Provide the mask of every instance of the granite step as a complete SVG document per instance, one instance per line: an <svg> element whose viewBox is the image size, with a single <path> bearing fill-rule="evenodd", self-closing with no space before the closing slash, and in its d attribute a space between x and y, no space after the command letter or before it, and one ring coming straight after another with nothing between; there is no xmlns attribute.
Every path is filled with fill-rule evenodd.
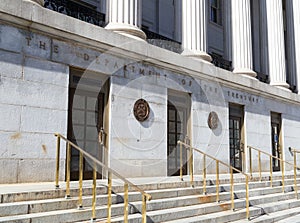
<svg viewBox="0 0 300 223"><path fill-rule="evenodd" d="M47 199L58 198L65 198L65 182L60 182L61 186L60 189L55 189L54 183L19 184L13 185L8 184L6 185L0 185L0 203L6 203L23 201ZM179 177L170 177L165 179L155 178L152 181L148 180L145 184L144 180L137 181L131 180L142 189L145 190L155 190L171 188L190 188L189 176L184 176L184 181L180 181ZM249 189L253 184L254 188L258 185L262 185L269 186L269 177L264 172L261 183L258 178L258 174L255 174L253 178L249 183ZM107 194L107 180L97 180L97 194ZM84 195L88 196L92 194L92 181L83 181ZM113 191L117 193L124 191L123 183L118 180L113 180ZM229 174L220 174L220 185L222 189L224 184L229 184L230 182ZM79 192L78 187L78 182L71 182L71 196L77 196ZM246 183L243 175L237 174L234 177L234 181L235 185ZM207 185L214 185L217 183L214 175L207 175ZM281 184L281 175L278 174L273 176L273 185L277 186ZM202 176L195 176L195 186L198 187L203 185ZM293 184L293 174L286 174L285 179L287 185ZM300 184L300 178L296 181ZM131 186L128 190L132 191ZM11 188L13 189L6 189Z"/></svg>
<svg viewBox="0 0 300 223"><path fill-rule="evenodd" d="M78 197L72 197L68 199L62 198L58 198L42 200L37 200L18 202L6 203L0 204L0 217L7 216L26 214L59 210L64 209L70 209L78 207ZM146 191L151 194L153 200L165 198L179 197L183 196L196 195L203 195L203 187L197 187L193 188L189 187L190 188L181 188L177 189L175 188L159 190ZM258 182L256 183L250 183L249 186L252 190L250 192L250 196L256 196L264 194L279 193L283 190L280 186L269 188L264 188L266 184L265 182ZM207 186L207 196L199 196L195 202L199 204L199 200L202 202L211 202L216 201L216 195L211 194L216 192L216 188L213 184L212 186ZM240 198L244 196L245 184L235 184L235 196ZM112 200L113 204L119 203L123 203L123 193L114 193L112 196ZM130 192L129 195L129 202L137 201L141 201L141 195L137 192ZM97 195L97 200L96 202L98 206L106 204L107 200L107 193L102 195ZM83 206L86 207L91 206L92 200L92 196L83 196ZM230 193L220 193L220 200L230 200ZM220 192L230 192L230 185L222 185ZM293 189L287 185L285 191L290 191ZM274 184L280 185L280 182L274 182Z"/></svg>
<svg viewBox="0 0 300 223"><path fill-rule="evenodd" d="M232 221L245 219L246 215L245 203L245 199L235 199L235 211L225 212L231 209L231 205L230 201L215 203L217 202L212 203L191 205L172 208L164 209L153 211L148 211L147 214L148 222L171 222L176 221L181 222L230 222L226 220ZM266 211L270 213L273 211L285 210L291 207L296 206L300 206L300 200L293 199L296 195L292 192L276 195L272 194L265 196L258 196L250 198L250 217L256 217L266 213ZM130 215L129 222L135 223L140 221L141 215L139 214L133 214L135 215ZM112 219L112 222L117 222L119 223L123 221L123 216ZM218 221L207 221L211 217L207 218L207 216L217 216ZM101 222L106 219L101 219L95 222ZM236 214L238 214L237 216L231 216ZM224 218L221 217L224 215ZM177 219L181 219L180 221Z"/></svg>
<svg viewBox="0 0 300 223"><path fill-rule="evenodd" d="M201 177L195 180L195 187L191 187L187 177L184 182L174 178L169 182L156 182L138 185L151 194L153 199L147 203L147 210L148 222L152 222L173 221L180 217L182 219L200 215L207 215L218 212L221 213L231 208L230 201L230 178L221 174L220 193L220 202L216 203L216 187L214 179L208 177L207 184L207 194L203 194ZM72 197L68 199L64 199L65 191L63 186L59 189L45 189L40 191L34 190L6 192L1 193L0 216L0 222L46 222L84 222L91 218L91 198L92 188L89 186L90 182L84 182L83 209L77 210L78 191L76 184L72 183L71 193ZM269 187L270 183L266 175L263 181L249 182L249 190L251 208L256 212L255 206L268 204L274 202L276 203L295 198L295 192L293 192L293 181L292 176L288 176L285 180L285 193L282 193L282 187L281 176L278 175L273 178L273 187ZM123 185L115 180L113 188L113 196L112 215L114 218L113 222L122 222L124 209L123 204ZM104 219L107 215L107 191L106 182L102 180L98 185L97 192L97 202L96 215L97 219ZM130 190L129 195L129 210L131 222L139 222L141 218L141 194ZM235 175L235 212L245 208L245 184L241 176ZM27 197L28 200L20 201ZM296 180L300 185L300 179ZM54 198L50 197L54 194Z"/></svg>

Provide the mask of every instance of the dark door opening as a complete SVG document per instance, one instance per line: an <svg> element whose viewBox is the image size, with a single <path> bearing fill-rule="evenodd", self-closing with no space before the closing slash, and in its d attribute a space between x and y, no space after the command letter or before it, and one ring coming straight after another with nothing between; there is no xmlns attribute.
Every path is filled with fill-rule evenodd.
<svg viewBox="0 0 300 223"><path fill-rule="evenodd" d="M230 151L230 165L236 168L237 169L242 171L243 165L243 145L242 140L243 142L242 133L243 113L243 108L240 106L234 105L230 105L229 112L229 131Z"/></svg>
<svg viewBox="0 0 300 223"><path fill-rule="evenodd" d="M272 154L274 157L281 158L281 153L280 140L281 122L281 115L277 113L271 113L271 123L272 149ZM272 163L273 167L273 171L280 171L280 162L278 159L274 158L273 157Z"/></svg>
<svg viewBox="0 0 300 223"><path fill-rule="evenodd" d="M168 144L167 145L167 157L168 155L167 164L168 167L167 172L168 176L180 176L180 149L178 143L177 145L178 140L184 141L187 135L187 116L188 112L186 107L180 106L181 105L176 106L168 100L168 133L167 140ZM183 175L187 175L187 150L183 148L182 153L183 166L182 167L183 171Z"/></svg>
<svg viewBox="0 0 300 223"><path fill-rule="evenodd" d="M109 81L108 77L102 74L93 72L91 71L74 68L70 68L69 102L68 113L68 139L83 149L101 162L104 163L106 159L105 149L105 136L103 128L104 120L103 122L105 104L107 99L105 96L109 88ZM79 176L79 152L73 148L71 150L71 180L78 180ZM83 164L83 180L92 179L93 175L93 169L91 161L87 159L84 159ZM102 168L97 165L97 178L102 178Z"/></svg>
<svg viewBox="0 0 300 223"><path fill-rule="evenodd" d="M103 155L102 146L99 141L99 134L101 130L103 123L103 107L104 97L103 93L98 93L81 90L77 90L71 87L69 93L69 111L68 134L68 138L74 143L101 161ZM73 148L71 151L71 180L78 180L79 176L79 152ZM84 159L83 166L84 171L83 174L83 180L92 179L93 169L90 162L86 159ZM98 166L97 178L101 178L101 170Z"/></svg>

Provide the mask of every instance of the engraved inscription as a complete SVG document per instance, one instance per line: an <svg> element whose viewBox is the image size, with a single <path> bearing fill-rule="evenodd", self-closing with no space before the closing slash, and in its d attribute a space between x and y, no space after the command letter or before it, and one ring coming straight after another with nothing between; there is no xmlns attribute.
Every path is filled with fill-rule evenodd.
<svg viewBox="0 0 300 223"><path fill-rule="evenodd" d="M26 37L27 42L27 46L30 46L31 38L30 37Z"/></svg>
<svg viewBox="0 0 300 223"><path fill-rule="evenodd" d="M246 102L258 103L259 102L259 98L255 96L244 93L240 93L231 91L227 91L227 96L234 99L238 99L243 101Z"/></svg>
<svg viewBox="0 0 300 223"><path fill-rule="evenodd" d="M55 53L59 53L59 46L55 45L53 47L53 52Z"/></svg>
<svg viewBox="0 0 300 223"><path fill-rule="evenodd" d="M39 48L45 50L46 50L46 43L41 41L39 41Z"/></svg>

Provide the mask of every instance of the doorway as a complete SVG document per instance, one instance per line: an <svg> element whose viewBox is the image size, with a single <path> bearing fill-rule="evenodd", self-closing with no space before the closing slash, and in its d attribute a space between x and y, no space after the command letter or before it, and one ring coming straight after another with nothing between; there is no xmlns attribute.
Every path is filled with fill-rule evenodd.
<svg viewBox="0 0 300 223"><path fill-rule="evenodd" d="M177 145L178 140L185 141L190 138L188 128L189 124L190 110L190 97L186 94L181 95L177 92L176 96L173 94L169 94L168 99L167 127L168 131L167 140L167 172L168 176L180 176L180 148L178 144ZM183 171L183 175L187 175L187 150L183 148L182 153L183 165L182 167Z"/></svg>
<svg viewBox="0 0 300 223"><path fill-rule="evenodd" d="M281 130L281 114L271 112L271 131L272 149L272 154L274 157L281 158L281 136L280 138ZM274 158L273 157L272 163L273 167L273 171L280 171L280 162L278 159Z"/></svg>
<svg viewBox="0 0 300 223"><path fill-rule="evenodd" d="M82 71L73 69L71 69L70 77L69 100L68 125L68 139L81 148L100 161L103 162L104 154L104 150L103 143L99 137L101 132L103 133L103 120L105 93L98 90L100 88L93 88L88 84L96 81L101 82L98 80L89 80L89 77L82 77ZM71 180L79 180L79 154L78 150L71 148ZM85 180L92 179L93 175L93 169L92 164L89 160L84 158L83 163L83 179ZM102 178L102 169L97 165L97 178Z"/></svg>
<svg viewBox="0 0 300 223"><path fill-rule="evenodd" d="M244 111L243 106L233 104L229 104L229 132L230 152L230 165L239 170L242 171L243 165L243 136L242 132Z"/></svg>

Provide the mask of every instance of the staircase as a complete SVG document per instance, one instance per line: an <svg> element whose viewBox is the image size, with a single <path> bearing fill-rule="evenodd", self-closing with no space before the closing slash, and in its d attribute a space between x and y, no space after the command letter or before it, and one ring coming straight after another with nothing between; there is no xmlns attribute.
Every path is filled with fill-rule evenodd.
<svg viewBox="0 0 300 223"><path fill-rule="evenodd" d="M234 175L235 210L231 210L230 174L220 174L220 202L216 202L216 188L215 175L207 175L206 194L203 194L202 176L194 176L194 187L190 187L189 176L184 176L181 182L179 177L129 179L152 196L152 200L147 202L147 222L227 222L250 222L246 219L245 198L245 178L239 174ZM91 222L92 204L92 192L91 181L83 181L82 209L78 209L78 182L71 182L70 189L71 198L65 198L65 186L62 182L60 189L56 189L52 183L6 185L0 185L1 200L0 209L0 222L36 223L71 222ZM249 184L250 221L253 222L297 222L294 216L293 221L286 220L290 217L300 214L300 199L295 199L293 172L285 174L285 193L282 193L282 181L280 172L275 172L273 176L273 188L270 184L268 173L262 173L262 178L260 182L258 174L254 173L253 178ZM124 216L123 194L124 188L122 182L114 179L112 190L112 222L123 222ZM107 180L97 180L96 219L92 222L104 222L107 215ZM140 193L133 190L129 186L129 222L141 222L142 202ZM296 183L300 185L300 177Z"/></svg>

